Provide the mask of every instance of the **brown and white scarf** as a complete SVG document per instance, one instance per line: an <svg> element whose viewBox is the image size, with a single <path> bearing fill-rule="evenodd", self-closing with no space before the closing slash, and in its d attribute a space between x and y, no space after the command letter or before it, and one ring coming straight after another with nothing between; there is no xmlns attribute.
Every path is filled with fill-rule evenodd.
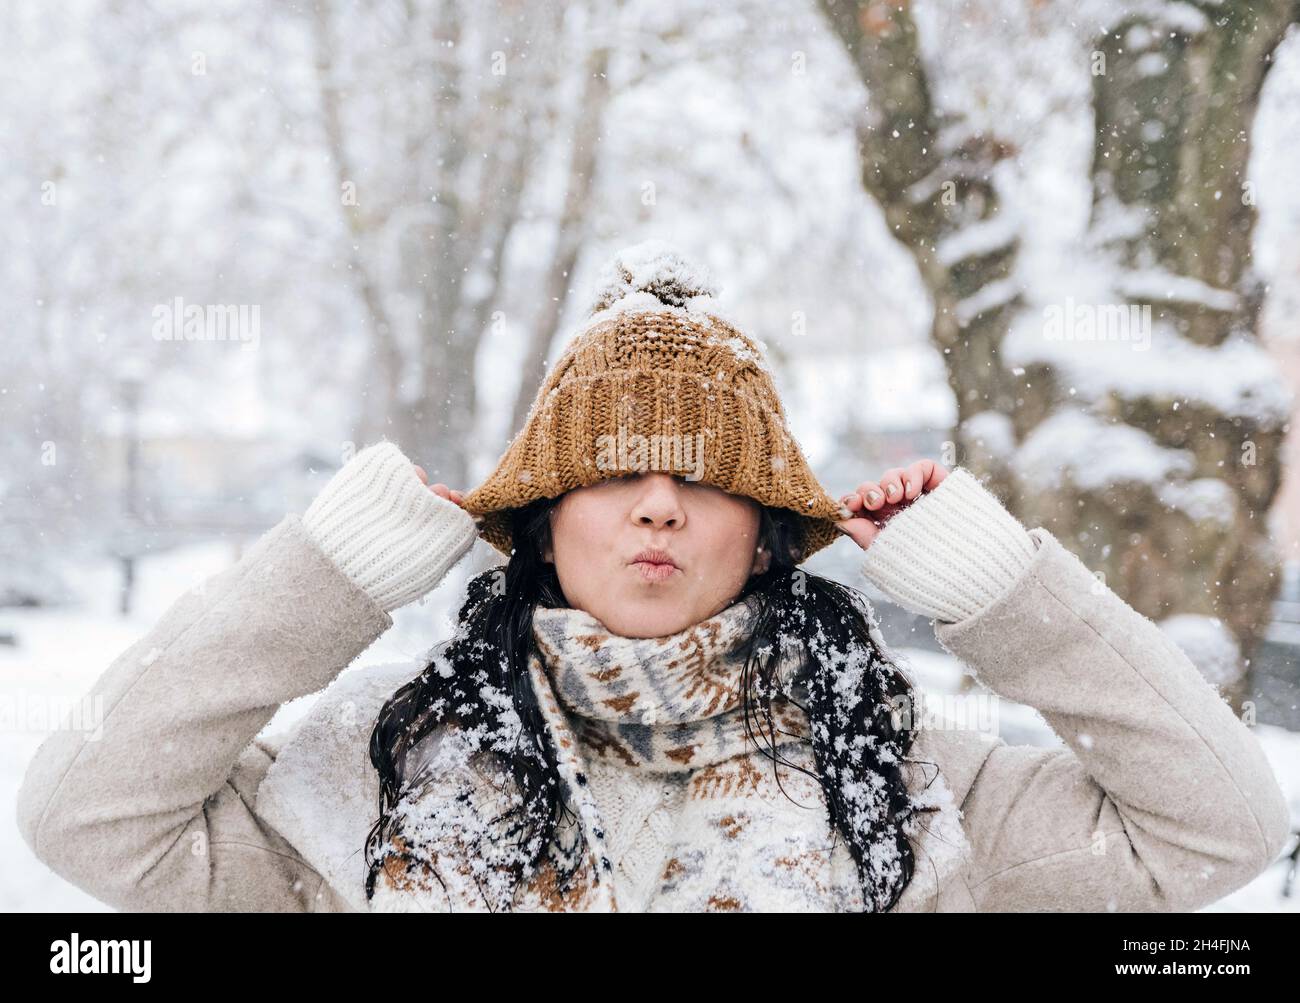
<svg viewBox="0 0 1300 1003"><path fill-rule="evenodd" d="M715 615L674 634L657 638L628 638L614 634L588 612L567 608L534 610L533 631L541 655L530 658L529 677L554 744L566 811L542 863L520 889L504 877L520 851L500 849L486 820L508 804L509 775L453 731L442 739L433 768L440 787L398 807L418 856L429 862L423 877L408 866L382 869L371 904L372 910L435 911L513 910L518 911L618 911L601 814L586 776L589 759L602 759L630 769L687 774L698 780L715 771L722 777L734 767L754 771L747 758L758 751L746 728L741 700L746 647L757 612L752 600L742 599ZM796 671L802 660L792 648L781 655L772 702L774 735L762 719L749 721L762 749L775 744L782 754L812 766L808 717L788 695L804 702ZM560 887L557 864L576 865L578 878Z"/></svg>
<svg viewBox="0 0 1300 1003"><path fill-rule="evenodd" d="M712 617L666 637L630 638L614 634L588 612L569 608L539 609L534 612L534 632L546 672L545 681L537 673L542 666L533 661L534 682L540 691L548 683L587 755L624 767L668 774L699 769L755 749L754 740L749 737L741 698L748 642L757 610L751 601L738 601ZM806 714L785 695L791 687L797 696L799 659L788 651L776 669L777 692L773 693L772 735L767 721L751 712L748 728L764 747L806 740L811 736Z"/></svg>

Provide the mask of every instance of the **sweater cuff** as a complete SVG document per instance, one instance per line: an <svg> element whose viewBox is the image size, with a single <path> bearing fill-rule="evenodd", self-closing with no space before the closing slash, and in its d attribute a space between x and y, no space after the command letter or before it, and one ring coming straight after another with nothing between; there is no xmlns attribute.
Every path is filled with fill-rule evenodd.
<svg viewBox="0 0 1300 1003"><path fill-rule="evenodd" d="M944 622L958 622L979 612L1010 590L1033 560L1037 545L1032 536L970 472L956 467L934 490L922 495L887 521L884 528L866 549L862 573L889 598L905 608Z"/></svg>
<svg viewBox="0 0 1300 1003"><path fill-rule="evenodd" d="M453 502L434 494L418 477L411 462L394 443L384 441L360 451L333 476L300 519L309 535L346 575L388 612L415 601L434 588L477 538L477 526L470 515Z"/></svg>

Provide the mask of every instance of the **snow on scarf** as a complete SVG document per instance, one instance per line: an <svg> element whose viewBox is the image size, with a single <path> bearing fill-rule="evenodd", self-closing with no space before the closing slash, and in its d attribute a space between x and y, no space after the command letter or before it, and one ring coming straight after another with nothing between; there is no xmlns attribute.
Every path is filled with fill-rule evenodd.
<svg viewBox="0 0 1300 1003"><path fill-rule="evenodd" d="M753 804L785 795L754 781L759 769L772 773L771 762L746 734L740 684L756 609L751 600L739 600L719 613L677 633L654 639L616 636L590 614L576 609L536 609L533 630L542 656L530 659L529 676L556 749L565 811L548 851L521 888L510 879L510 868L530 856L512 845L504 829L487 822L511 804L509 774L483 749L483 738L445 729L425 759L433 780L397 806L407 838L397 844L408 856L400 866L382 866L370 907L377 911L513 910L518 911L618 911L601 817L584 773L589 756L631 768L691 775L694 799L727 798ZM764 749L774 742L783 756L810 770L813 766L808 718L787 694L804 704L797 648L783 648L772 705L773 736L760 712L751 711L750 726ZM783 789L804 806L800 827L829 842L824 802L816 813L806 806L821 794L819 785L794 785L786 772ZM688 867L706 878L727 864L700 839L672 861L679 882ZM789 822L769 823L766 845L773 860L787 858L794 835ZM863 901L854 881L840 880L837 901L841 908L861 910ZM869 858L883 868L895 864L898 848L882 837ZM562 888L556 875L577 863L579 877ZM809 871L803 879L824 890L825 874ZM727 898L744 901L743 887ZM713 894L700 908L713 906L719 897ZM412 869L410 856L424 863ZM749 859L747 866L770 866ZM879 785L860 784L865 792Z"/></svg>

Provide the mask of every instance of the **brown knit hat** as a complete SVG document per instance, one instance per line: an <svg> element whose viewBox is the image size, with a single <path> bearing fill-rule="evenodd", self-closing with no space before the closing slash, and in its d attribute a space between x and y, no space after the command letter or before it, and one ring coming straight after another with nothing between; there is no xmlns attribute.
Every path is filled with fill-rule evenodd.
<svg viewBox="0 0 1300 1003"><path fill-rule="evenodd" d="M802 558L808 558L841 535L833 522L852 515L822 489L790 431L761 347L721 316L714 298L718 291L705 271L692 265L670 244L652 239L620 251L604 268L585 324L543 381L524 425L486 480L464 497L464 508L475 517L481 536L508 557L512 549L509 510L611 477L649 470L673 472L800 515Z"/></svg>

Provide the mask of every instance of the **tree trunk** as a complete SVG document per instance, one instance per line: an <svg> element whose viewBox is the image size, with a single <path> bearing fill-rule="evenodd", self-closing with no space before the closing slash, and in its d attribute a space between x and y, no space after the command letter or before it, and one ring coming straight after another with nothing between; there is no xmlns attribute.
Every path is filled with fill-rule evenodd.
<svg viewBox="0 0 1300 1003"><path fill-rule="evenodd" d="M868 93L867 108L857 127L864 188L880 205L890 230L910 253L933 300L932 340L941 352L958 408L954 447L944 459L978 471L1005 492L1011 478L1002 455L983 441L993 416L1001 427L1017 405L1017 389L1000 361L1001 344L1022 299L1011 278L1019 243L1013 221L1001 212L996 167L1015 150L998 137L969 132L960 120L943 117L934 105L908 4L838 0L820 0L820 6L836 36L842 41Z"/></svg>
<svg viewBox="0 0 1300 1003"><path fill-rule="evenodd" d="M1057 410L1080 406L1135 444L1146 444L1155 468L1150 474L1101 479L1067 476L1056 486L1024 482L1022 515L1049 527L1139 611L1157 621L1181 613L1180 624L1222 622L1231 655L1186 645L1188 653L1234 702L1249 691L1245 668L1268 623L1281 569L1265 523L1280 481L1285 410L1271 405L1272 385L1256 335L1263 290L1250 265L1256 211L1247 176L1252 124L1272 54L1296 14L1294 0L1197 5L1207 12L1201 20L1189 4L1150 7L1127 17L1095 44L1092 247L1112 286L1103 308L1149 308L1149 349L1135 341L1130 373L1098 374L1098 362L1114 350L1096 345L1073 349L1068 367L1048 356L1025 368L1026 404L1016 417L1018 437L1025 441ZM1160 371L1187 376L1152 380ZM1080 375L1089 391L1079 398ZM1097 337L1115 338L1099 326Z"/></svg>
<svg viewBox="0 0 1300 1003"><path fill-rule="evenodd" d="M579 253L586 234L585 224L593 190L605 109L610 91L608 79L609 49L603 45L591 51L589 73L573 131L568 186L562 214L557 226L555 251L546 277L540 312L528 341L521 367L521 380L512 411L511 429L521 429L545 372L547 354L558 333Z"/></svg>

